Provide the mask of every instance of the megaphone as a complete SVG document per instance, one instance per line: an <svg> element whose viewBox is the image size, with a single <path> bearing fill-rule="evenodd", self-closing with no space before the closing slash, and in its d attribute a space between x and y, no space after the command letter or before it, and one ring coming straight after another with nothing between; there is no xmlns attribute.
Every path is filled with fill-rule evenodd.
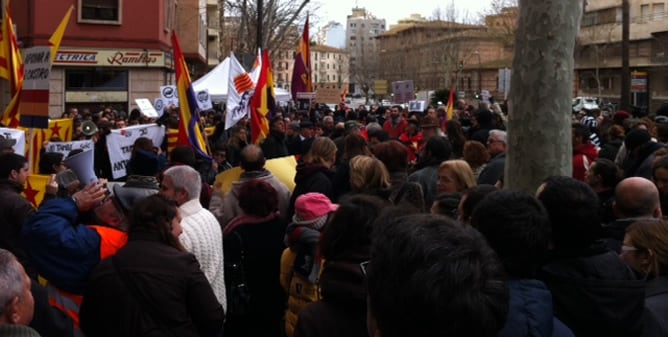
<svg viewBox="0 0 668 337"><path fill-rule="evenodd" d="M77 154L67 158L63 160L63 163L71 170L76 174L82 186L84 186L92 182L97 182L98 180L94 170L94 150L91 149Z"/></svg>
<svg viewBox="0 0 668 337"><path fill-rule="evenodd" d="M98 128L96 124L90 120L86 120L81 123L82 132L84 135L89 137L94 135L98 132Z"/></svg>

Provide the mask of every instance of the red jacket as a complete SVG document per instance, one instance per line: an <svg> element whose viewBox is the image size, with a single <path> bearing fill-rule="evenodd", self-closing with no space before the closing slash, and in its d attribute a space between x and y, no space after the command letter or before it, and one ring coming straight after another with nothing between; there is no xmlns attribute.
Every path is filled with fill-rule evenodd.
<svg viewBox="0 0 668 337"><path fill-rule="evenodd" d="M400 122L395 126L393 126L391 118L387 120L386 120L383 126L384 131L386 131L391 139L398 139L402 133L404 133L405 130L408 124L408 121L402 117Z"/></svg>

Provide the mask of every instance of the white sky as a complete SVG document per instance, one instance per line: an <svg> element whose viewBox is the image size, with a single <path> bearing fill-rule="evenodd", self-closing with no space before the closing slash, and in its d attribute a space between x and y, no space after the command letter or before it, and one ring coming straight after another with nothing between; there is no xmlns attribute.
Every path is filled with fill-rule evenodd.
<svg viewBox="0 0 668 337"><path fill-rule="evenodd" d="M321 7L316 13L320 18L318 26L321 26L332 20L341 23L345 25L347 15L351 14L352 10L355 6L362 7L378 18L382 18L386 19L387 28L401 19L407 18L411 14L416 13L428 18L432 16L434 9L441 7L443 11L450 6L452 0L371 0L320 0ZM489 7L491 0L458 0L453 3L459 17L464 16L468 11L468 17L474 21L477 21L480 12L484 9Z"/></svg>

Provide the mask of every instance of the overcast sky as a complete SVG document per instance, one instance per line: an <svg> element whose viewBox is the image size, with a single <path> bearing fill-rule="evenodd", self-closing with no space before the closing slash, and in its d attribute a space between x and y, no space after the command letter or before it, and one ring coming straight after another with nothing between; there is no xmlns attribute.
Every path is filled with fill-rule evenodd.
<svg viewBox="0 0 668 337"><path fill-rule="evenodd" d="M386 19L387 28L401 19L405 18L414 13L419 14L427 18L432 17L434 10L439 7L444 10L449 6L450 1L416 0L321 0L321 6L317 13L320 18L319 25L323 25L332 20L345 24L347 15L352 14L352 9L356 6L365 8L377 17ZM458 16L462 17L468 13L468 17L473 20L478 20L480 12L484 9L489 7L491 0L459 0L455 2L455 6Z"/></svg>

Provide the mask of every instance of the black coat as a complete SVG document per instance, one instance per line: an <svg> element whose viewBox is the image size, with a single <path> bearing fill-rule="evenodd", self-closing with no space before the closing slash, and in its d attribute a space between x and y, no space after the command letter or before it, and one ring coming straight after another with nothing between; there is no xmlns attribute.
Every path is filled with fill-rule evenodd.
<svg viewBox="0 0 668 337"><path fill-rule="evenodd" d="M21 263L31 277L36 278L37 274L29 260L27 255L22 246L20 233L24 224L31 216L35 214L35 210L29 202L20 194L24 187L12 181L6 180L0 180L0 211L0 248L5 249L13 253Z"/></svg>
<svg viewBox="0 0 668 337"><path fill-rule="evenodd" d="M288 149L286 145L285 134L283 133L279 133L271 130L269 135L260 146L266 159L270 159L288 156L289 154Z"/></svg>
<svg viewBox="0 0 668 337"><path fill-rule="evenodd" d="M652 314L657 321L663 336L668 335L668 276L661 276L647 282L646 293L645 306Z"/></svg>
<svg viewBox="0 0 668 337"><path fill-rule="evenodd" d="M555 315L559 319L571 329L577 337L613 336L626 337L642 335L645 316L644 306L645 290L645 282L620 260L618 254L607 250L604 243L600 243L575 257L556 257L542 269L542 278L552 293Z"/></svg>
<svg viewBox="0 0 668 337"><path fill-rule="evenodd" d="M325 195L332 201L334 192L332 181L333 181L333 172L323 165L321 164L316 164L300 163L296 169L296 174L294 179L295 183L295 187L290 200L287 219L291 219L294 212L294 204L297 198L302 195L307 193L314 192L321 193Z"/></svg>
<svg viewBox="0 0 668 337"><path fill-rule="evenodd" d="M264 223L242 224L224 237L225 263L232 263L240 261L241 244L243 242L245 279L250 293L250 306L248 315L240 316L229 314L225 323L225 337L244 336L274 336L278 337L282 336L284 330L283 319L287 299L284 291L279 282L281 258L285 245L283 240L287 223L283 218L276 217ZM241 242L235 233L241 238Z"/></svg>
<svg viewBox="0 0 668 337"><path fill-rule="evenodd" d="M134 289L132 293L116 271L112 263L112 258L102 261L91 276L80 311L80 327L87 337L106 336L217 336L222 330L225 313L193 254L180 251L159 241L155 232L130 232L128 244L118 251L114 258L120 272L126 274L126 279ZM141 296L141 300L135 296Z"/></svg>

